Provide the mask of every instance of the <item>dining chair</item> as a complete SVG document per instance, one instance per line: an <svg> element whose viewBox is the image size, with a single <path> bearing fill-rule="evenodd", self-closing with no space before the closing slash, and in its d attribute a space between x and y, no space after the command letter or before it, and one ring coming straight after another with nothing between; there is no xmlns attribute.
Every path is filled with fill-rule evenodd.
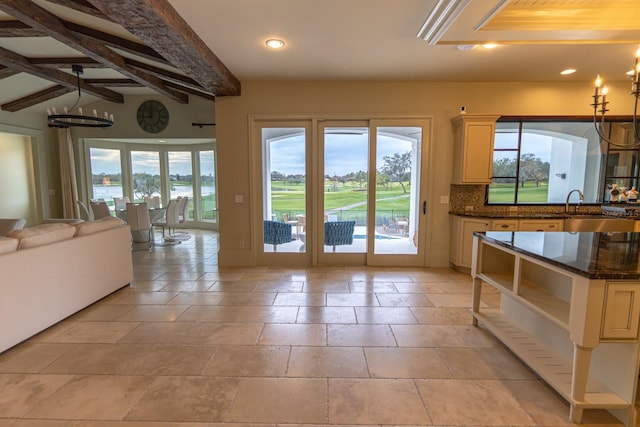
<svg viewBox="0 0 640 427"><path fill-rule="evenodd" d="M130 200L128 196L123 196L125 197L115 197L113 198L115 207L115 210L118 211L125 210L126 208L126 203L130 203Z"/></svg>
<svg viewBox="0 0 640 427"><path fill-rule="evenodd" d="M182 224L186 222L189 217L190 199L188 196L180 196L176 198L177 203L178 219L178 224ZM191 237L189 233L183 230L179 231L174 228L174 237L183 240L187 240Z"/></svg>
<svg viewBox="0 0 640 427"><path fill-rule="evenodd" d="M125 205L126 213L126 222L130 227L132 235L132 243L147 243L148 245L145 249L151 249L154 245L152 231L152 226L149 215L148 207L146 203L128 203ZM146 232L146 240L139 240L135 239L143 235L142 232Z"/></svg>
<svg viewBox="0 0 640 427"><path fill-rule="evenodd" d="M160 198L159 196L145 196L144 198L144 202L148 204L149 209L157 209L161 207Z"/></svg>
<svg viewBox="0 0 640 427"><path fill-rule="evenodd" d="M111 212L108 205L105 201L97 201L91 200L90 204L93 214L95 220L110 216L111 216Z"/></svg>
<svg viewBox="0 0 640 427"><path fill-rule="evenodd" d="M80 218L85 221L89 221L91 220L91 216L89 210L87 206L84 202L78 200L76 203L78 204L80 213Z"/></svg>
<svg viewBox="0 0 640 427"><path fill-rule="evenodd" d="M163 244L166 245L177 244L181 243L180 239L176 238L174 234L175 227L178 223L178 217L177 202L175 199L171 199L167 205L167 206L164 218L161 220L152 222L152 226L157 226L162 228L162 232Z"/></svg>

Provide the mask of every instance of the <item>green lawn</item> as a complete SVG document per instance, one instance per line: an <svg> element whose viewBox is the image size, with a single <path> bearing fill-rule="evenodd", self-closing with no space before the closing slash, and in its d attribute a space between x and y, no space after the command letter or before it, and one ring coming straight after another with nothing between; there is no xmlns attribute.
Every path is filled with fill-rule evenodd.
<svg viewBox="0 0 640 427"><path fill-rule="evenodd" d="M540 183L540 186L536 187L535 182L526 182L524 186L519 186L518 191L518 202L546 203L548 199L548 183L544 182ZM489 189L489 203L514 203L514 184L492 184Z"/></svg>
<svg viewBox="0 0 640 427"><path fill-rule="evenodd" d="M366 204L367 192L359 190L357 183L348 183L344 185L340 183L334 189L334 185L325 185L324 193L325 211L328 211L360 203L348 210L356 215L344 214L342 219L349 217L363 217L366 210ZM279 219L286 211L291 217L305 212L305 199L304 184L290 184L274 181L272 185L272 211ZM389 189L377 189L377 211L383 215L394 216L408 216L409 208L409 194L403 194L401 187L397 184Z"/></svg>

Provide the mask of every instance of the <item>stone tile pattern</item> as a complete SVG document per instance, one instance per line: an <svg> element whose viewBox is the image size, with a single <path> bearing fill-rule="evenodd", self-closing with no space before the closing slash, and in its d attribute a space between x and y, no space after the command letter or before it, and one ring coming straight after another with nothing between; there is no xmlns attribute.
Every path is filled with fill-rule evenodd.
<svg viewBox="0 0 640 427"><path fill-rule="evenodd" d="M180 245L133 253L135 269L134 283L0 355L0 426L101 427L197 426L354 425L517 426L568 426L568 405L484 329L470 326L471 278L450 269L321 267L313 268L219 268L217 264L218 234L189 230L193 237ZM612 426L621 424L604 411L586 411L585 425ZM495 291L486 289L483 305L496 305Z"/></svg>

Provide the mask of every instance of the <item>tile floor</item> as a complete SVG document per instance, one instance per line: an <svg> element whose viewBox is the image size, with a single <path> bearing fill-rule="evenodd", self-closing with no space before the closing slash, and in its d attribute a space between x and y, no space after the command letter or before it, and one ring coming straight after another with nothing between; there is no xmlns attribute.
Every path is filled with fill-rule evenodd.
<svg viewBox="0 0 640 427"><path fill-rule="evenodd" d="M217 234L191 230L193 238L181 245L134 253L135 280L131 287L126 287L16 347L0 355L0 426L67 427L176 426L375 425L497 426L568 426L568 405L486 331L469 325L470 277L447 269L301 268L217 268ZM586 411L585 425L610 426L621 425L605 411ZM487 291L483 304L496 305L496 294Z"/></svg>

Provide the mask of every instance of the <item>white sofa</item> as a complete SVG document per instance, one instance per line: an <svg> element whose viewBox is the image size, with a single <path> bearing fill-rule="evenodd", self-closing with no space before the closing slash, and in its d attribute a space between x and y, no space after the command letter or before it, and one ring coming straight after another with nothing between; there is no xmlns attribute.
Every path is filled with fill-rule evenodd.
<svg viewBox="0 0 640 427"><path fill-rule="evenodd" d="M22 229L26 224L26 220L18 218L0 218L0 236L5 236L11 231L15 229Z"/></svg>
<svg viewBox="0 0 640 427"><path fill-rule="evenodd" d="M84 222L74 225L59 223L44 224L29 228L9 232L7 237L0 237L0 352L8 349L130 283L133 279L132 267L130 227L117 218L106 218L101 220Z"/></svg>

